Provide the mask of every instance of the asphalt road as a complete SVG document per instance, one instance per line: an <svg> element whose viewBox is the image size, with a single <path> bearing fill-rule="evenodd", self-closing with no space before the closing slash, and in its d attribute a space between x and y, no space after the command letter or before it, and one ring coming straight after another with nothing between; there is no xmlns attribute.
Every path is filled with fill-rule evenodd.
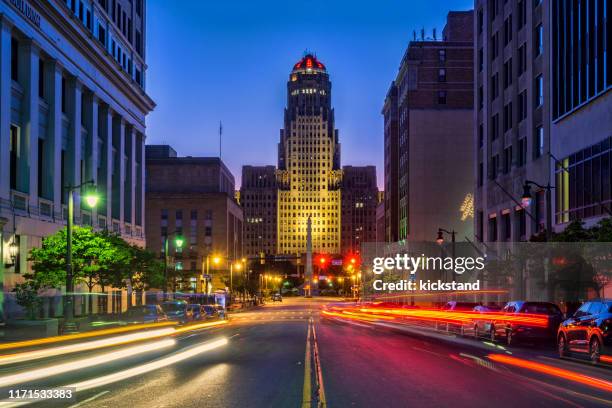
<svg viewBox="0 0 612 408"><path fill-rule="evenodd" d="M490 351L474 340L459 342L391 331L384 328L320 318L319 310L325 299L286 299L283 303L269 304L254 311L232 315L230 324L223 327L182 334L173 346L62 375L57 375L32 384L27 387L58 386L117 373L164 359L223 338L228 340L227 344L151 371L116 381L78 393L78 402L60 404L40 403L34 406L72 406L121 408L182 407L300 407L309 399L304 392L304 378L310 370L305 370L307 338L315 344L311 331L315 332L325 401L329 407L584 407L612 406L610 394L598 388L527 369L490 361L486 355L503 350L495 347ZM573 361L560 361L548 350L511 349L512 355L596 378L612 381L611 370ZM44 363L50 365L58 363L54 360ZM30 367L40 367L40 362Z"/></svg>

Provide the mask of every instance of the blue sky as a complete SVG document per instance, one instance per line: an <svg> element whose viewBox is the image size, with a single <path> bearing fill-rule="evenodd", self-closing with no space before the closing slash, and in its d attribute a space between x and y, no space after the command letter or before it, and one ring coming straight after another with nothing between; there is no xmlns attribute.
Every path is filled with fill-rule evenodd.
<svg viewBox="0 0 612 408"><path fill-rule="evenodd" d="M388 86L396 75L400 60L413 32L424 28L429 35L434 27L441 33L448 10L469 10L474 2L466 0L433 1L417 0L385 0L371 1L351 0L254 1L182 0L178 2L165 0L148 0L147 5L147 91L157 103L157 108L148 117L148 144L165 143L172 145L180 155L218 156L218 126L221 119L224 128L222 158L232 171L239 186L242 165L277 164L276 150L286 102L286 84L290 70L307 49L314 52L327 67L332 83L332 98L342 146L342 164L360 165L373 164L377 166L379 187L383 185L383 122L380 112Z"/></svg>

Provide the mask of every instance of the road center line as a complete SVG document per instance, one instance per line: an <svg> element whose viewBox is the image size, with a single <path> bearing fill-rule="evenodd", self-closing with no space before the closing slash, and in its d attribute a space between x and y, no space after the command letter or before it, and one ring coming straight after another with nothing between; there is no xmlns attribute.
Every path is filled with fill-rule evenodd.
<svg viewBox="0 0 612 408"><path fill-rule="evenodd" d="M312 319L309 320L308 326L306 342L306 347L304 365L304 372L303 393L302 408L311 408L312 393L311 384L311 347L310 343L311 331L311 325Z"/></svg>

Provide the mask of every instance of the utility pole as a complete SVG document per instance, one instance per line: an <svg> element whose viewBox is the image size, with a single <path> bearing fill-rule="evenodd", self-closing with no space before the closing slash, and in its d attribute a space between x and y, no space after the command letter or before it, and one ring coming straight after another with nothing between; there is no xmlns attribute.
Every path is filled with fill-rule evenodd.
<svg viewBox="0 0 612 408"><path fill-rule="evenodd" d="M222 132L223 130L222 123L220 120L219 127L219 156L220 160L222 156Z"/></svg>

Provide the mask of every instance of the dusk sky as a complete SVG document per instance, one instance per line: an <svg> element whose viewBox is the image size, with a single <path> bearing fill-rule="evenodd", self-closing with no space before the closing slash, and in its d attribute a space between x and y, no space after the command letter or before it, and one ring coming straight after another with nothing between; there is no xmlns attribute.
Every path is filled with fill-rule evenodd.
<svg viewBox="0 0 612 408"><path fill-rule="evenodd" d="M291 68L303 56L305 49L313 52L326 65L332 81L332 98L342 149L342 165L377 165L378 186L383 186L383 121L380 113L389 84L394 79L401 59L414 30L424 28L429 36L435 27L440 36L448 10L467 10L473 7L472 0L426 1L389 0L377 1L311 1L291 2L276 0L258 2L250 0L229 1L183 0L179 3L162 0L148 0L147 5L147 61L148 65L147 90L158 106L148 117L148 144L168 143L182 156L218 156L218 121L224 122L222 160L230 167L240 188L241 165L277 164L277 147L286 99L286 85Z"/></svg>

